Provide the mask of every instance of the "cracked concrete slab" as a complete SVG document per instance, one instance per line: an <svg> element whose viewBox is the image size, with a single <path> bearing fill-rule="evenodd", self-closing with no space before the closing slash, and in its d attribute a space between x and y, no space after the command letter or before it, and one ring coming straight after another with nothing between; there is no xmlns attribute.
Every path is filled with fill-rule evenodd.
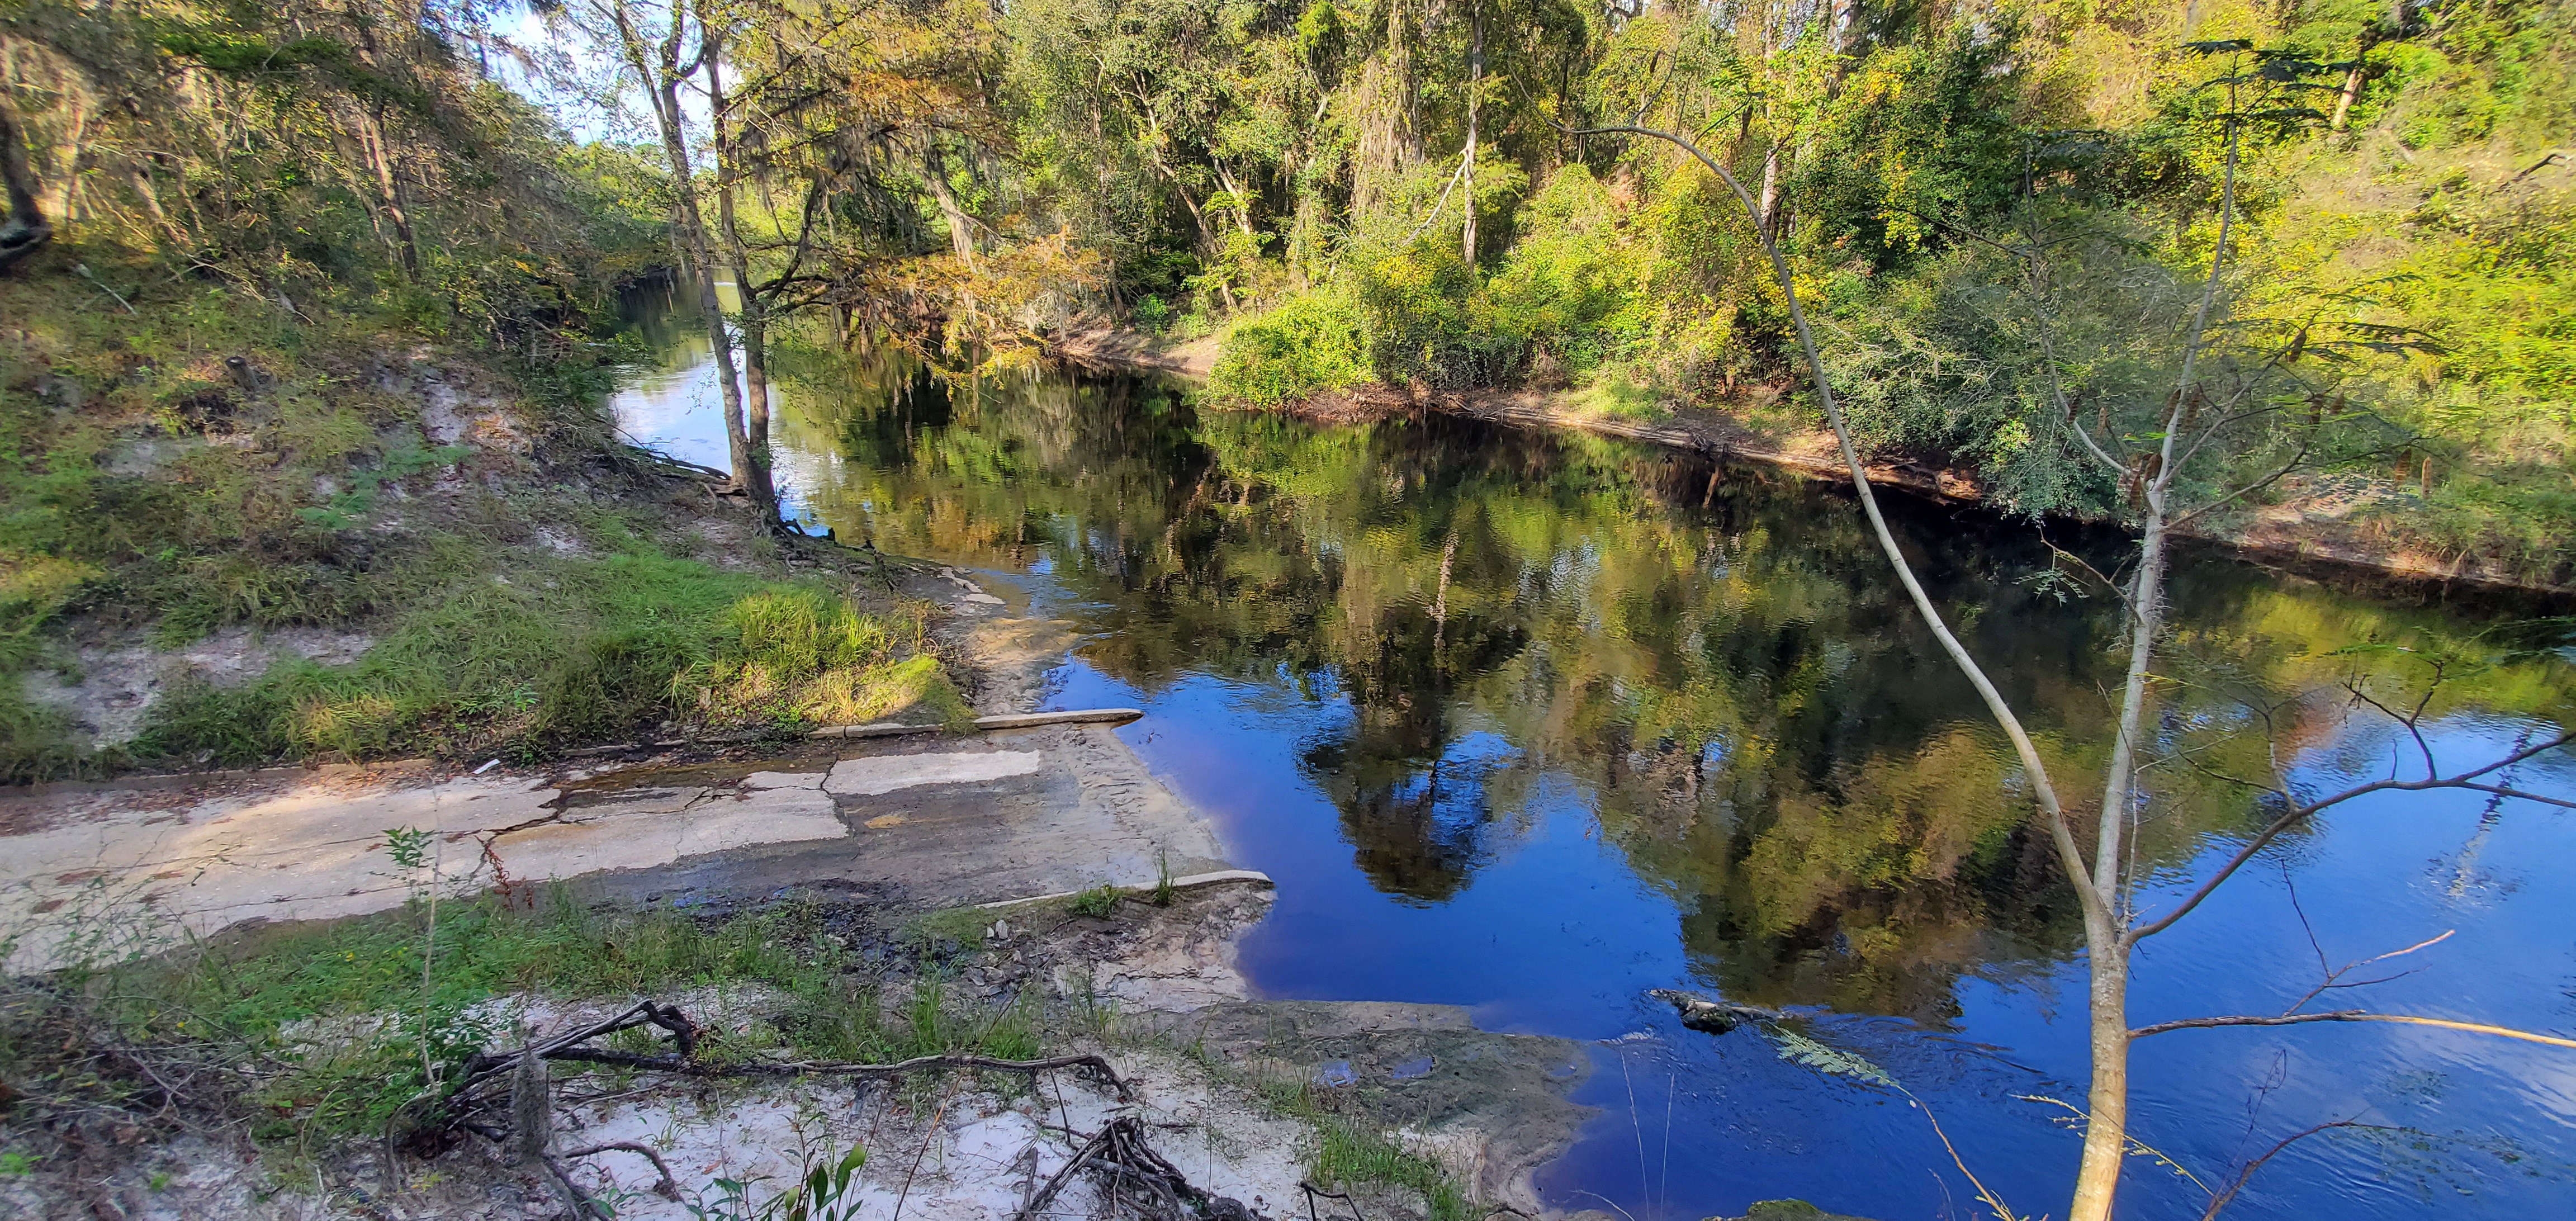
<svg viewBox="0 0 2576 1221"><path fill-rule="evenodd" d="M888 740L815 745L829 764L818 795L834 802L853 835L849 841L777 843L678 862L668 868L593 877L584 885L592 894L629 899L755 895L794 885L861 891L917 908L945 907L1081 889L1102 883L1148 887L1167 861L1174 875L1226 868L1221 846L1205 817L1165 789L1108 726L1062 725L983 735L978 739ZM808 793L811 773L784 759L762 762L727 784L778 794Z"/></svg>
<svg viewBox="0 0 2576 1221"><path fill-rule="evenodd" d="M959 738L809 745L774 760L586 776L506 773L436 778L419 768L266 778L186 791L110 790L1 798L0 843L0 945L15 937L10 970L62 962L104 944L140 949L253 921L333 919L396 908L430 877L398 866L387 846L390 829L427 831L442 894L560 878L612 897L758 894L800 885L871 889L934 907L1077 889L1101 883L1151 885L1167 859L1175 874L1226 866L1206 820L1163 788L1107 726L1067 725Z"/></svg>
<svg viewBox="0 0 2576 1221"><path fill-rule="evenodd" d="M138 948L255 921L333 919L396 908L426 879L393 864L385 832L402 827L430 832L443 893L560 878L603 898L750 896L796 885L866 891L919 907L957 906L1110 884L1150 886L1166 867L1178 875L1228 867L1210 822L1158 782L1108 725L1063 724L948 737L810 742L768 759L698 765L436 775L428 763L0 795L0 937L9 969L28 969L107 944ZM1064 623L1010 618L960 571L934 582L975 597L945 597L974 638L980 702L986 712L1025 712L1041 700L1047 671L1073 643Z"/></svg>
<svg viewBox="0 0 2576 1221"><path fill-rule="evenodd" d="M874 796L921 785L967 783L1035 773L1040 767L1041 755L1030 751L929 753L850 759L834 764L822 786L824 791L839 796Z"/></svg>

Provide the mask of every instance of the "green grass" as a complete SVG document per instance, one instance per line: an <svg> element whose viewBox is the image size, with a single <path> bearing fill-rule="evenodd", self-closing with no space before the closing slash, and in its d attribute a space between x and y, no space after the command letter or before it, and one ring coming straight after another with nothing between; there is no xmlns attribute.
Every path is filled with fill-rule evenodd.
<svg viewBox="0 0 2576 1221"><path fill-rule="evenodd" d="M1382 1127L1362 1117L1342 1113L1342 1100L1301 1076L1268 1075L1248 1078L1241 1067L1211 1054L1201 1046L1180 1049L1217 1078L1252 1088L1271 1112L1306 1123L1318 1137L1309 1164L1310 1176L1318 1185L1337 1189L1360 1184L1405 1189L1420 1196L1432 1221L1470 1221L1483 1215L1470 1204L1465 1188L1439 1162L1403 1149Z"/></svg>
<svg viewBox="0 0 2576 1221"><path fill-rule="evenodd" d="M599 406L611 368L596 358L520 369L515 357L449 344L360 294L302 321L203 286L155 281L129 314L83 307L88 288L55 275L0 280L0 314L31 320L0 338L0 783L102 774L132 766L236 765L280 758L479 754L531 758L577 743L652 732L659 724L783 732L910 713L953 724L972 716L928 648L920 607L854 603L825 580L789 579L779 543L757 535L727 569L700 560L680 538L700 510L673 510L655 484L618 475ZM222 688L181 676L151 710L136 742L99 752L84 748L68 716L28 697L22 676L47 669L79 681L71 626L91 636L133 637L173 650L232 625L264 631L311 626L371 634L375 646L350 666L284 660L249 683ZM452 386L501 401L531 452L432 444L418 393L377 387L389 352L424 353ZM85 252L102 274L124 283L147 278L106 250ZM539 529L578 536L586 547L566 555L537 543Z"/></svg>
<svg viewBox="0 0 2576 1221"><path fill-rule="evenodd" d="M902 940L919 953L935 956L964 950L979 951L986 946L986 930L1003 914L975 907L964 907L928 913L913 918L902 927Z"/></svg>
<svg viewBox="0 0 2576 1221"><path fill-rule="evenodd" d="M471 543L449 540L430 547L432 567L464 574L428 592L419 605L392 618L376 644L355 664L336 668L288 660L245 688L188 685L166 696L132 751L139 758L238 764L278 756L500 753L534 757L561 745L631 733L666 718L714 726L756 726L791 732L811 724L873 720L918 706L944 722L970 715L935 659L924 651L918 614L870 614L815 584L773 581L675 557L631 536L620 551L596 559L511 554L503 565Z"/></svg>
<svg viewBox="0 0 2576 1221"><path fill-rule="evenodd" d="M703 921L670 911L594 910L557 891L538 897L532 910L490 897L439 905L432 977L424 993L421 956L424 906L313 929L292 929L61 977L48 987L16 980L0 992L0 1077L31 1100L97 1086L80 1062L54 1055L67 1021L134 1047L212 1049L214 1055L264 1058L271 1064L246 1099L256 1136L274 1141L375 1134L423 1086L422 1037L449 1073L471 1051L508 1035L475 1018L477 1003L518 991L568 997L662 996L709 985L765 984L785 998L763 1027L719 1034L700 1054L722 1059L782 1049L801 1057L880 1062L939 1052L973 1052L1013 1059L1040 1054L1038 1014L1029 1002L991 1009L953 999L933 973L917 981L908 1000L889 1014L874 982L827 931L828 910L797 901L729 918Z"/></svg>
<svg viewBox="0 0 2576 1221"><path fill-rule="evenodd" d="M1470 1205L1458 1182L1442 1167L1430 1159L1405 1151L1376 1126L1339 1117L1312 1116L1320 1140L1311 1168L1318 1185L1329 1187L1358 1184L1390 1186L1414 1191L1424 1199L1431 1221L1468 1221L1482 1215Z"/></svg>
<svg viewBox="0 0 2576 1221"><path fill-rule="evenodd" d="M1413 1192L1423 1200L1430 1221L1472 1221L1489 1215L1474 1208L1463 1185L1442 1164L1406 1150L1381 1126L1362 1115L1349 1114L1348 1094L1319 1086L1304 1075L1246 1070L1244 1065L1217 1055L1203 1044L1159 1042L1150 1037L1146 1041L1188 1057L1217 1080L1251 1091L1272 1114L1306 1124L1317 1136L1308 1164L1310 1177L1317 1185L1338 1190L1355 1184L1393 1187Z"/></svg>
<svg viewBox="0 0 2576 1221"><path fill-rule="evenodd" d="M1066 901L1068 910L1077 915L1096 918L1106 918L1114 913L1125 894L1120 888L1106 882L1079 892Z"/></svg>

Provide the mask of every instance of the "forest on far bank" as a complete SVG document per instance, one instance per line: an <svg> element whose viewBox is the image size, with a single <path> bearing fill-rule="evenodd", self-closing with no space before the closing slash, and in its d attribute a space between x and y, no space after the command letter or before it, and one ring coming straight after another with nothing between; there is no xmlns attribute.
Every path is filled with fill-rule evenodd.
<svg viewBox="0 0 2576 1221"><path fill-rule="evenodd" d="M2559 3L1726 4L1617 10L1514 0L1359 8L1044 0L1012 9L1036 173L1069 187L1059 205L1109 261L1108 292L1138 319L1180 333L1223 332L1219 392L1263 405L1351 384L1563 387L1587 411L1651 416L1681 404L1716 409L1765 430L1816 426L1756 223L1785 246L1863 437L1887 453L1971 467L2009 508L2118 517L2124 491L2073 454L2049 378L2098 429L2149 429L2214 248L2234 133L2234 209L2215 358L2287 370L2278 413L2337 422L2270 496L2341 494L2405 546L2497 559L2532 580L2565 580L2576 515L2569 434L2576 382L2576 303L2567 281L2574 27ZM1659 141L1573 133L1629 123L1685 134L1730 165L1758 197L1759 221L1687 155Z"/></svg>

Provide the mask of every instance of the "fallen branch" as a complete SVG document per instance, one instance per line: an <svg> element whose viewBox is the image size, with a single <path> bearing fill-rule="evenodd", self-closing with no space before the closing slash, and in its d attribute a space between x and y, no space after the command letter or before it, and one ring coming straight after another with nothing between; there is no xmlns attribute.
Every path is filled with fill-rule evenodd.
<svg viewBox="0 0 2576 1221"><path fill-rule="evenodd" d="M1133 1099L1128 1086L1102 1056L1087 1054L1032 1060L1006 1060L970 1054L935 1054L887 1064L826 1061L705 1063L678 1056L654 1056L582 1047L567 1047L542 1054L543 1058L669 1072L697 1077L896 1076L925 1069L954 1068L1030 1073L1066 1068L1087 1068L1111 1086L1122 1100Z"/></svg>
<svg viewBox="0 0 2576 1221"><path fill-rule="evenodd" d="M650 1147L639 1143L622 1141L603 1143L565 1152L560 1156L567 1160L613 1151L634 1153L647 1158L656 1169L658 1181L653 1190L655 1194L667 1200L678 1202L681 1198L676 1180L664 1159Z"/></svg>
<svg viewBox="0 0 2576 1221"><path fill-rule="evenodd" d="M2242 1015L2185 1019L2155 1024L2130 1030L2130 1040L2181 1030L2247 1026L2282 1026L2322 1022L2383 1022L2427 1026L2518 1040L2565 1048L2576 1049L2576 1040L2486 1024L2407 1015L2383 1014L2357 1010L2271 1016Z"/></svg>
<svg viewBox="0 0 2576 1221"><path fill-rule="evenodd" d="M1316 1217L1315 1201L1318 1197L1340 1201L1350 1207L1353 1221L1367 1221L1356 1202L1348 1193L1328 1191L1314 1186L1309 1182L1301 1180L1299 1186L1306 1195L1311 1219Z"/></svg>
<svg viewBox="0 0 2576 1221"><path fill-rule="evenodd" d="M613 1221L613 1213L590 1196L572 1181L566 1169L553 1157L543 1155L538 1159L567 1201L567 1206L575 1221Z"/></svg>
<svg viewBox="0 0 2576 1221"><path fill-rule="evenodd" d="M573 1058L564 1053L593 1038L646 1025L659 1026L671 1034L682 1061L695 1053L697 1029L676 1006L659 1005L647 999L615 1016L585 1028L515 1050L498 1053L479 1053L469 1058L453 1096L457 1096L508 1069L522 1055L533 1051L541 1059Z"/></svg>
<svg viewBox="0 0 2576 1221"><path fill-rule="evenodd" d="M2213 1221L2224 1208L2231 1203L2251 1179L2265 1164L2300 1140L2329 1130L2370 1127L2353 1120L2340 1120L2318 1124L2282 1139L2261 1155L2248 1162L2228 1186L2214 1196L2202 1215L2201 1221Z"/></svg>
<svg viewBox="0 0 2576 1221"><path fill-rule="evenodd" d="M1102 1132L1093 1135L1055 1175L1051 1176L1046 1186L1014 1215L1013 1221L1030 1221L1048 1207L1079 1170L1090 1162L1106 1144L1110 1132L1105 1128Z"/></svg>
<svg viewBox="0 0 2576 1221"><path fill-rule="evenodd" d="M1152 1149L1146 1140L1146 1124L1131 1114L1111 1119L1098 1134L1092 1135L1028 1202L1013 1215L1012 1221L1031 1221L1042 1214L1085 1167L1105 1176L1114 1194L1120 1185L1137 1189L1159 1206L1144 1215L1177 1218L1197 1215L1212 1221L1241 1221L1253 1216L1238 1200L1216 1196L1190 1183L1184 1173Z"/></svg>

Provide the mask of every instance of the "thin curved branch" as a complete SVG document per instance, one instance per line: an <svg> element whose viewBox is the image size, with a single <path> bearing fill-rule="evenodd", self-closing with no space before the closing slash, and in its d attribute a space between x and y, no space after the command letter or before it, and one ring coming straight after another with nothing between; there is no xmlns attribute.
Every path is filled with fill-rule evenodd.
<svg viewBox="0 0 2576 1221"><path fill-rule="evenodd" d="M2438 773L2434 752L2421 727L2420 719L2423 706L2420 702L2413 715L2401 715L2390 710L2380 701L2355 687L2347 687L2356 699L2370 706L2404 727L2417 748L2429 776ZM2428 689L2426 700L2431 695Z"/></svg>
<svg viewBox="0 0 2576 1221"><path fill-rule="evenodd" d="M647 1158L655 1168L659 1179L653 1191L662 1198L676 1202L680 1200L680 1191L668 1164L660 1154L648 1146L637 1142L620 1141L596 1144L564 1152L558 1156L567 1160L613 1151L633 1153Z"/></svg>
<svg viewBox="0 0 2576 1221"><path fill-rule="evenodd" d="M2428 1026L2576 1050L2576 1039L2493 1025L2411 1015L2372 1013L2361 1009L2330 1012L2273 1016L2239 1015L2176 1020L2132 1029L2128 1033L2131 1040L2182 1030L2254 1026L2260 1027L2300 1025L2322 1022L2376 1022Z"/></svg>
<svg viewBox="0 0 2576 1221"><path fill-rule="evenodd" d="M1691 154L1731 189L1751 220L1779 283L1819 400L1836 435L1841 454L1854 479L1855 491L1873 532L1907 594L1944 651L1967 678L2012 743L2048 823L2051 837L2086 909L2107 922L2111 917L2109 898L2082 857L2048 771L2025 727L1983 670L1949 628L1904 557L1878 505L1840 405L1834 395L1784 255L1760 223L1761 210L1751 194L1731 172L1687 138L1668 132L1631 124L1568 131L1571 135L1630 134L1666 141Z"/></svg>
<svg viewBox="0 0 2576 1221"><path fill-rule="evenodd" d="M2177 530L2201 516L2262 489L2290 474L2299 467L2314 441L2312 436L2302 438L2299 448L2287 463L2261 478L2207 502L2173 519L2169 528Z"/></svg>
<svg viewBox="0 0 2576 1221"><path fill-rule="evenodd" d="M2282 1139L2261 1155L2248 1162L2224 1191L2216 1194L2202 1215L2201 1221L2212 1221L2241 1191L2253 1175L2267 1162L2299 1141L2329 1130L2348 1128L2374 1128L2378 1125L2366 1125L2354 1120L2340 1120L2316 1125Z"/></svg>
<svg viewBox="0 0 2576 1221"><path fill-rule="evenodd" d="M2516 798L2567 809L2576 809L2576 800L2565 799L2502 786L2470 783L2455 786L2465 790L2485 793L2501 798Z"/></svg>
<svg viewBox="0 0 2576 1221"><path fill-rule="evenodd" d="M2483 777L2576 741L2576 731L2564 731L2547 742L2525 748L2470 771L2451 777L2431 777L2418 781L2381 780L2361 785L2312 803L2297 805L2281 815L2245 844L2207 880L2164 916L2130 931L2123 940L2130 946L2161 932L2192 911L2218 887L2282 833L2319 812L2369 794L2389 791L2416 792L2449 789L2471 790L2565 806L2571 803L2511 788L2478 783ZM2258 790L2280 792L2265 785L2246 784Z"/></svg>

